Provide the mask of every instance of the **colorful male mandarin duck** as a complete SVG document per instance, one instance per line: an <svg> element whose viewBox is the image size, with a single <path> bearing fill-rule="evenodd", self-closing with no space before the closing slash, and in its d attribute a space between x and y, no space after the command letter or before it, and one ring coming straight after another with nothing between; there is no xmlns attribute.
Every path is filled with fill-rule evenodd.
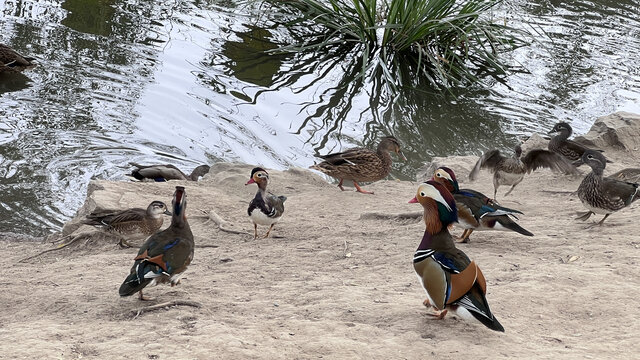
<svg viewBox="0 0 640 360"><path fill-rule="evenodd" d="M0 44L0 73L5 72L19 72L32 67L36 65L32 62L36 59L28 57L25 57L21 55L14 50L5 45Z"/></svg>
<svg viewBox="0 0 640 360"><path fill-rule="evenodd" d="M269 176L266 170L257 166L252 171L249 179L245 185L256 183L258 187L258 191L250 203L247 211L249 216L253 222L254 226L254 239L258 238L257 225L271 225L263 238L267 238L274 226L281 218L284 212L284 202L288 199L284 196L277 196L267 192L266 188L269 180Z"/></svg>
<svg viewBox="0 0 640 360"><path fill-rule="evenodd" d="M516 145L514 155L511 159L501 155L499 150L495 149L487 152L482 155L477 162L469 175L471 181L476 180L480 169L489 169L493 172L494 200L500 185L512 185L511 189L504 195L508 196L518 184L523 180L525 175L539 168L548 168L554 171L569 174L579 174L576 168L572 163L562 156L556 153L550 151L539 149L530 150L523 158L521 145Z"/></svg>
<svg viewBox="0 0 640 360"><path fill-rule="evenodd" d="M364 148L353 148L337 153L320 156L324 161L309 168L320 171L332 177L339 179L338 187L344 192L343 181L346 180L352 181L357 191L366 194L374 194L364 190L359 186L358 182L371 182L380 180L388 176L391 170L392 162L389 152L394 152L401 158L406 161L406 159L400 148L400 145L396 138L392 136L382 137L376 151Z"/></svg>
<svg viewBox="0 0 640 360"><path fill-rule="evenodd" d="M606 158L599 152L595 150L585 150L582 161L591 167L592 171L582 181L577 191L579 197L583 205L589 210L576 219L585 221L594 213L606 215L597 225L602 225L606 218L612 213L622 209L628 206L640 197L638 190L640 185L636 183L632 183L619 180L612 177L607 177L603 178L603 172L606 166Z"/></svg>
<svg viewBox="0 0 640 360"><path fill-rule="evenodd" d="M130 165L137 167L132 172L131 176L138 180L143 181L147 180L151 181L162 182L170 180L180 180L197 181L200 177L205 175L209 172L210 168L208 165L201 165L195 168L190 175L187 175L173 165L169 164L159 165L140 165L131 161Z"/></svg>
<svg viewBox="0 0 640 360"><path fill-rule="evenodd" d="M457 205L457 215L458 221L454 225L465 229L459 241L460 242L468 242L470 234L475 230L511 230L527 236L533 236L533 234L517 224L511 217L516 218L516 213L522 214L522 212L501 206L481 193L470 189L460 189L454 173L450 168L444 167L439 167L435 172L431 179L442 184L452 193Z"/></svg>
<svg viewBox="0 0 640 360"><path fill-rule="evenodd" d="M414 255L413 262L414 268L427 294L424 305L435 307L436 313L432 315L443 320L449 308L463 318L474 318L492 330L504 332L504 328L492 313L485 297L486 291L486 281L481 270L463 251L456 248L453 240L448 230L448 226L457 220L457 214L456 203L451 193L440 183L431 180L419 186L416 197L408 202L413 203L419 202L424 208L423 218L426 225L426 229L421 242Z"/></svg>
<svg viewBox="0 0 640 360"><path fill-rule="evenodd" d="M186 214L187 202L185 188L177 185L172 202L173 212L171 224L168 228L149 237L140 249L136 257L130 273L124 281L119 290L120 296L129 296L139 291L139 300L150 300L143 296L142 289L148 285L154 285L161 283L170 282L172 287L179 284L181 276L193 259L195 243L194 238L187 221Z"/></svg>
<svg viewBox="0 0 640 360"><path fill-rule="evenodd" d="M163 215L173 215L167 210L167 206L164 202L158 201L154 201L149 204L146 210L141 208L132 208L124 210L97 210L88 215L86 220L83 221L84 224L103 227L107 230L123 235L133 235L138 234L147 236L155 233L159 230L163 223ZM122 246L126 245L131 247L123 237L119 243Z"/></svg>
<svg viewBox="0 0 640 360"><path fill-rule="evenodd" d="M575 166L579 166L583 164L582 160L582 156L585 150L590 149L582 144L567 139L572 135L572 128L567 122L558 122L548 134L558 134L552 138L548 144L548 150L559 154L572 161ZM601 152L602 150L593 149Z"/></svg>

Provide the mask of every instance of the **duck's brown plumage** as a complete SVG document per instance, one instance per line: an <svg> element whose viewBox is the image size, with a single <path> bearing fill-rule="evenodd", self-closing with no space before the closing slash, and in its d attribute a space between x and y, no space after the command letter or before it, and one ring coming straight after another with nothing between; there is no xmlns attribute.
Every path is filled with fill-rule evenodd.
<svg viewBox="0 0 640 360"><path fill-rule="evenodd" d="M639 189L640 184L618 180L613 177L603 177L603 172L606 166L606 159L600 152L593 150L586 150L583 155L582 161L592 168L592 172L585 177L577 190L578 196L583 204L589 211L576 218L582 220L587 220L592 214L597 213L605 215L603 219L597 224L602 225L605 220L610 214L626 207L640 198Z"/></svg>
<svg viewBox="0 0 640 360"><path fill-rule="evenodd" d="M498 189L500 185L512 185L511 189L504 196L509 195L516 185L522 181L525 175L539 168L548 168L556 172L567 174L578 174L576 167L562 155L549 151L541 149L534 149L527 152L525 156L522 156L522 149L520 145L516 145L513 157L506 157L501 154L499 150L495 149L487 152L480 157L469 175L470 180L475 180L478 174L481 169L488 169L494 174L493 178L494 190L494 199L496 199Z"/></svg>
<svg viewBox="0 0 640 360"><path fill-rule="evenodd" d="M172 286L177 285L182 274L193 259L195 242L186 217L186 193L183 187L177 186L172 204L173 212L171 224L168 228L149 237L140 248L130 272L119 289L120 296L129 296L137 292L141 293L139 299L144 300L142 289L150 284L170 282Z"/></svg>
<svg viewBox="0 0 640 360"><path fill-rule="evenodd" d="M358 191L362 192L357 182L371 182L380 180L388 176L391 170L392 162L389 152L394 152L404 158L399 143L395 137L389 136L381 139L376 151L364 148L354 148L341 152L320 156L324 161L310 167L340 180L339 187L343 190L342 184L344 180L353 181Z"/></svg>
<svg viewBox="0 0 640 360"><path fill-rule="evenodd" d="M574 162L575 167L583 164L582 159L583 153L589 148L579 143L568 139L572 133L572 128L567 122L558 122L548 134L558 133L552 138L548 144L548 150L557 153ZM594 150L601 151L601 150L594 149Z"/></svg>
<svg viewBox="0 0 640 360"><path fill-rule="evenodd" d="M34 58L26 57L20 54L6 45L0 44L0 72L17 72L22 71L36 65L31 61L35 60Z"/></svg>
<svg viewBox="0 0 640 360"><path fill-rule="evenodd" d="M102 226L109 230L117 232L124 235L128 235L138 233L145 235L155 234L163 224L163 214L167 215L171 215L165 203L160 201L152 201L146 209L138 208L132 208L124 210L113 210L107 209L97 210L88 215L82 223L95 226Z"/></svg>

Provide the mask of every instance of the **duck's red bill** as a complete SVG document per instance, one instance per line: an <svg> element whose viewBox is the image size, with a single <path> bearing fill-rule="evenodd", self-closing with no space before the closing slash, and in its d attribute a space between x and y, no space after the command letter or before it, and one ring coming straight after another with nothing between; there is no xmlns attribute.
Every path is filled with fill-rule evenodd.
<svg viewBox="0 0 640 360"><path fill-rule="evenodd" d="M408 201L408 203L416 203L418 202L417 197L414 197L414 198Z"/></svg>
<svg viewBox="0 0 640 360"><path fill-rule="evenodd" d="M250 180L249 178L249 182L248 180L245 185L247 185L255 183L254 179L252 177Z"/></svg>

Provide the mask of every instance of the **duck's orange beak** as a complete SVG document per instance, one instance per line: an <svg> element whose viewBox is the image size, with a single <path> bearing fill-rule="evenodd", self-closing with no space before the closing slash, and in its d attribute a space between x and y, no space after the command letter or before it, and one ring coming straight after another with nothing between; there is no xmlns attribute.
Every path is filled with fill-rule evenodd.
<svg viewBox="0 0 640 360"><path fill-rule="evenodd" d="M247 185L255 183L254 179L252 178L248 180L245 185Z"/></svg>
<svg viewBox="0 0 640 360"><path fill-rule="evenodd" d="M412 199L407 202L409 203L418 203L418 201L417 197L416 197L412 198Z"/></svg>

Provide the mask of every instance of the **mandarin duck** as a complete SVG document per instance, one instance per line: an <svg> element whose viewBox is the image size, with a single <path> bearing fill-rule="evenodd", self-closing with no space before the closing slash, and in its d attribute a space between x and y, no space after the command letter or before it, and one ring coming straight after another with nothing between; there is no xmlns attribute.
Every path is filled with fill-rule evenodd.
<svg viewBox="0 0 640 360"><path fill-rule="evenodd" d="M457 205L457 222L453 224L464 229L463 235L459 238L459 242L469 242L469 237L474 230L509 230L514 231L526 236L532 236L534 235L516 223L511 217L516 218L516 213L522 214L522 212L504 207L500 206L493 200L481 193L477 191L469 189L460 189L454 171L447 167L439 167L435 172L431 180L441 183L452 193Z"/></svg>
<svg viewBox="0 0 640 360"><path fill-rule="evenodd" d="M402 159L406 161L406 158L402 152L399 143L395 137L392 136L382 137L376 151L364 148L352 148L342 152L319 156L323 161L310 167L310 169L314 169L322 172L332 177L339 179L338 187L344 192L343 181L346 180L352 181L357 191L361 193L370 194L374 192L365 191L359 186L358 182L371 182L380 180L388 176L391 170L392 162L389 152L394 152Z"/></svg>
<svg viewBox="0 0 640 360"><path fill-rule="evenodd" d="M120 296L129 296L139 291L139 300L150 300L143 296L142 290L148 285L154 285L161 283L170 282L171 286L179 284L181 276L193 259L195 243L194 238L186 217L186 211L187 201L184 187L176 186L172 203L173 212L171 224L168 228L149 237L139 250L129 274L120 287L119 292Z"/></svg>
<svg viewBox="0 0 640 360"><path fill-rule="evenodd" d="M494 200L500 185L511 185L510 189L504 196L509 195L513 190L523 179L525 175L539 168L548 168L556 172L560 172L573 175L578 174L576 167L564 157L556 153L541 149L536 149L528 151L526 155L522 158L522 148L518 144L515 148L514 156L510 158L504 156L496 149L486 152L479 158L469 176L470 181L476 180L480 169L488 169L493 172Z"/></svg>
<svg viewBox="0 0 640 360"><path fill-rule="evenodd" d="M583 154L582 161L591 167L592 171L583 180L579 186L577 193L582 203L589 211L580 215L577 220L586 220L594 213L606 215L597 225L602 225L606 218L612 213L622 209L628 206L640 197L638 193L639 184L619 180L613 177L607 177L603 178L603 172L606 166L606 158L599 151L588 149Z"/></svg>
<svg viewBox="0 0 640 360"><path fill-rule="evenodd" d="M250 203L247 212L254 225L254 239L258 238L257 225L270 225L269 229L263 238L267 238L274 226L281 218L284 212L284 202L288 199L284 196L277 196L271 193L266 190L269 180L269 176L266 170L257 166L252 171L249 179L245 185L256 183L258 187L258 191Z"/></svg>
<svg viewBox="0 0 640 360"><path fill-rule="evenodd" d="M206 165L201 165L195 168L190 175L187 175L173 165L169 164L157 165L142 165L132 162L129 164L137 168L132 171L131 176L138 180L143 181L147 180L151 181L162 182L170 180L182 180L197 181L202 176L206 175L210 171L210 166Z"/></svg>
<svg viewBox="0 0 640 360"><path fill-rule="evenodd" d="M621 170L607 177L609 177L610 178L633 183L640 183L640 168L628 168Z"/></svg>
<svg viewBox="0 0 640 360"><path fill-rule="evenodd" d="M457 249L451 235L448 230L448 226L457 221L457 215L456 202L450 192L441 183L431 180L418 186L417 194L409 203L419 203L423 206L424 212L423 217L426 227L423 237L413 257L413 265L419 279L427 294L427 298L422 304L435 308L436 312L432 315L440 319L444 318L449 308L462 318L474 318L492 330L504 332L504 328L492 313L486 299L486 281L482 272L475 262L470 260L468 256L461 250Z"/></svg>
<svg viewBox="0 0 640 360"><path fill-rule="evenodd" d="M572 128L567 122L558 122L548 134L557 134L552 138L548 144L548 150L559 154L572 161L575 166L579 166L583 164L582 160L582 156L585 150L590 149L582 144L567 139L572 135ZM602 152L602 150L595 150Z"/></svg>
<svg viewBox="0 0 640 360"><path fill-rule="evenodd" d="M36 58L25 57L20 54L6 45L0 44L0 73L5 72L19 72L32 67L36 65L32 62Z"/></svg>
<svg viewBox="0 0 640 360"><path fill-rule="evenodd" d="M141 208L132 208L124 210L108 210L110 209L97 210L88 215L83 222L84 224L103 227L105 230L117 233L121 235L134 235L139 234L147 236L154 234L159 230L163 223L163 214L168 215L173 215L167 209L167 205L161 201L154 201L149 204L146 210ZM120 238L119 246L126 246L131 247L124 238Z"/></svg>

